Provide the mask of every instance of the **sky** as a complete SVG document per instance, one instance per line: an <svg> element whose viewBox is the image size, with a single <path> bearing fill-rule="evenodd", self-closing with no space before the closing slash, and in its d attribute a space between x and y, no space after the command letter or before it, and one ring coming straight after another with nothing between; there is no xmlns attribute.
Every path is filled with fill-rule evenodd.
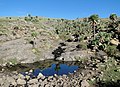
<svg viewBox="0 0 120 87"><path fill-rule="evenodd" d="M30 14L34 16L39 16L53 18L59 18L72 19L88 17L93 14L97 14L102 18L110 17L108 16L112 13L116 13L119 17L120 15L120 0L0 0L0 16L27 16L27 14Z"/></svg>

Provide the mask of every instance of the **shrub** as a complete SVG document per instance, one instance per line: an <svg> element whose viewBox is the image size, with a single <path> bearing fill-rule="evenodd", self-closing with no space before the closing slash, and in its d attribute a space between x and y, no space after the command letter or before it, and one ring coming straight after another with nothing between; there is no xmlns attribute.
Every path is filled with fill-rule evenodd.
<svg viewBox="0 0 120 87"><path fill-rule="evenodd" d="M32 32L31 35L33 37L37 37L38 33L36 32Z"/></svg>
<svg viewBox="0 0 120 87"><path fill-rule="evenodd" d="M113 46L109 45L106 50L107 54L111 56L115 56L118 50L117 50L116 46Z"/></svg>
<svg viewBox="0 0 120 87"><path fill-rule="evenodd" d="M86 50L87 48L87 44L85 43L80 43L75 47L82 50Z"/></svg>

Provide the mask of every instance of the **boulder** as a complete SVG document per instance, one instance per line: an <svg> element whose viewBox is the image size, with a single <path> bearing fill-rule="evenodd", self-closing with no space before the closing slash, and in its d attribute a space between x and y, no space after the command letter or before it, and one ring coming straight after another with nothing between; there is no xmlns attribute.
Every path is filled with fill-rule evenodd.
<svg viewBox="0 0 120 87"><path fill-rule="evenodd" d="M9 77L8 75L7 80L7 81L11 83L12 85L16 86L17 84L14 78L13 77Z"/></svg>
<svg viewBox="0 0 120 87"><path fill-rule="evenodd" d="M109 42L112 44L118 46L118 45L120 42L118 40L114 39L113 39Z"/></svg>
<svg viewBox="0 0 120 87"><path fill-rule="evenodd" d="M18 78L23 79L25 79L25 76L21 74L18 74Z"/></svg>
<svg viewBox="0 0 120 87"><path fill-rule="evenodd" d="M34 84L38 83L38 79L34 78L36 79L32 79L28 81L28 84Z"/></svg>
<svg viewBox="0 0 120 87"><path fill-rule="evenodd" d="M85 80L84 79L81 83L81 87L89 87L91 85Z"/></svg>
<svg viewBox="0 0 120 87"><path fill-rule="evenodd" d="M17 82L18 85L25 85L26 83L26 81L22 79L18 79Z"/></svg>

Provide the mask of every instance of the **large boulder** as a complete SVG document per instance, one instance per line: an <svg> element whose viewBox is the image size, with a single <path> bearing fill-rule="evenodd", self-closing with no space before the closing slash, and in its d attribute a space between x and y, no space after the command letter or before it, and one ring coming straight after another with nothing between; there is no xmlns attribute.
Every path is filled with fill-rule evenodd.
<svg viewBox="0 0 120 87"><path fill-rule="evenodd" d="M71 61L79 61L85 59L85 58L89 58L95 54L91 53L90 53L86 50L80 50L82 51L78 51L66 52L62 54L61 55L61 56L56 59L58 60Z"/></svg>
<svg viewBox="0 0 120 87"><path fill-rule="evenodd" d="M18 39L10 41L5 42L1 44L0 45L0 60L4 62L10 62L14 63L19 62L27 62L25 63L29 62L33 62L36 57L36 56L32 51L32 45L27 43L26 40L25 40L21 38L22 39Z"/></svg>

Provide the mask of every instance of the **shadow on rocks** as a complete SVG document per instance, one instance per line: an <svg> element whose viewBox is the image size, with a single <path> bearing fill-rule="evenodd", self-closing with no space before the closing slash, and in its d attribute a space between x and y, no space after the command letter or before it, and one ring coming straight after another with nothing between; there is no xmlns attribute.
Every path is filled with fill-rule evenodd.
<svg viewBox="0 0 120 87"><path fill-rule="evenodd" d="M55 49L52 53L54 56L54 60L55 60L59 57L60 57L62 53L64 53L65 48L64 50L63 48L59 46L57 49Z"/></svg>

